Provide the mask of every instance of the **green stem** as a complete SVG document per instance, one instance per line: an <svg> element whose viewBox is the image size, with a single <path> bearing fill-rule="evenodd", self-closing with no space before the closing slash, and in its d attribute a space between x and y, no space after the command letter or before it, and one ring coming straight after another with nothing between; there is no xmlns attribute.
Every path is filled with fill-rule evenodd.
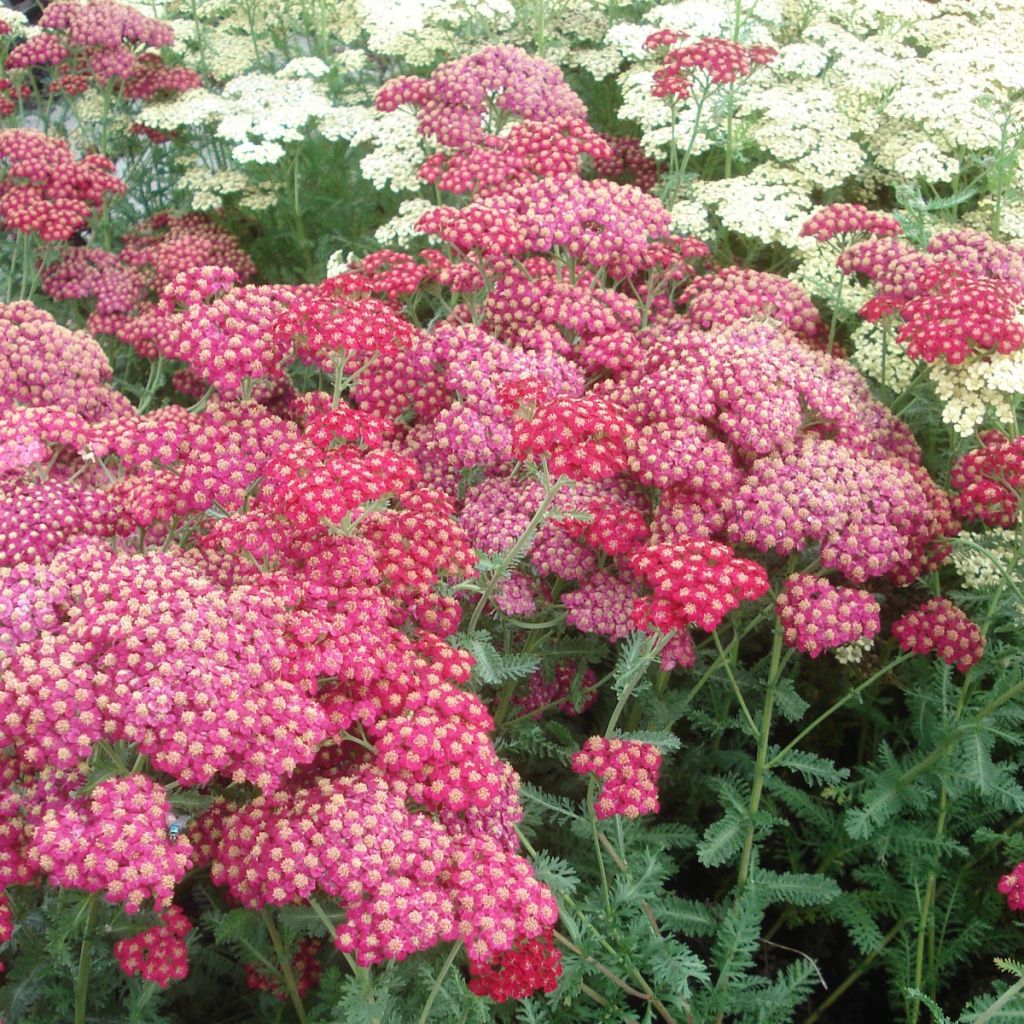
<svg viewBox="0 0 1024 1024"><path fill-rule="evenodd" d="M306 1020L305 1010L298 989L292 967L276 925L270 912L265 908L261 913L276 954L285 986L296 1012L300 1024L305 1024Z"/></svg>
<svg viewBox="0 0 1024 1024"><path fill-rule="evenodd" d="M426 1024L429 1018L430 1013L444 980L454 961L461 946L461 942L455 942L441 968L440 972L435 980L418 1020L418 1024Z"/></svg>
<svg viewBox="0 0 1024 1024"><path fill-rule="evenodd" d="M775 689L778 679L781 659L783 632L778 622L774 631L768 679L766 685L765 701L762 716L749 809L749 813L752 819L759 809L764 783L768 770L768 745L771 727ZM740 862L737 883L742 888L748 880L752 855L754 838L756 827L752 820L748 827Z"/></svg>
<svg viewBox="0 0 1024 1024"><path fill-rule="evenodd" d="M78 972L75 989L74 1024L85 1024L88 987L91 967L91 944L92 932L95 927L99 911L99 893L93 892L88 897L88 914L81 946Z"/></svg>
<svg viewBox="0 0 1024 1024"><path fill-rule="evenodd" d="M898 665L916 656L915 652L908 652L899 656L852 689L804 728L795 738L784 746L766 765L767 771L773 769L786 754L796 747L812 732L820 725L849 702L862 693L881 677L890 672Z"/></svg>
<svg viewBox="0 0 1024 1024"><path fill-rule="evenodd" d="M545 496L522 534L503 557L498 567L485 584L469 621L467 632L471 634L475 631L484 610L502 581L509 566L513 565L533 538L537 530L543 522L561 487L561 478L551 481L545 462L542 467L542 479Z"/></svg>

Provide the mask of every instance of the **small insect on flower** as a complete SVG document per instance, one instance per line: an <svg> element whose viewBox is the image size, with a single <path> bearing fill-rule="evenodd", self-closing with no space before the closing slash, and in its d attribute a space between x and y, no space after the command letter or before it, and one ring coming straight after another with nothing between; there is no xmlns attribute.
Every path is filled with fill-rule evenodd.
<svg viewBox="0 0 1024 1024"><path fill-rule="evenodd" d="M187 815L180 815L169 818L167 830L170 842L176 843L183 832L187 827L191 817Z"/></svg>

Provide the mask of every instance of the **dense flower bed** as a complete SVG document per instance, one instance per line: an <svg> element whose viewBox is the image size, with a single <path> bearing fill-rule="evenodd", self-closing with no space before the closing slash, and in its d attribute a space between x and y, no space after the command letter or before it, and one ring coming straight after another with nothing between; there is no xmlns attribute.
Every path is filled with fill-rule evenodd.
<svg viewBox="0 0 1024 1024"><path fill-rule="evenodd" d="M1024 195L1012 33L1024 25L1014 3L792 4L423 3L385 21L371 2L152 5L111 0L54 0L34 25L0 12L0 484L0 1009L4 1020L562 1021L945 1020L940 1004L980 1022L1024 1006L1016 912L1022 908L1021 657L1020 421L1024 246L1014 218Z"/></svg>

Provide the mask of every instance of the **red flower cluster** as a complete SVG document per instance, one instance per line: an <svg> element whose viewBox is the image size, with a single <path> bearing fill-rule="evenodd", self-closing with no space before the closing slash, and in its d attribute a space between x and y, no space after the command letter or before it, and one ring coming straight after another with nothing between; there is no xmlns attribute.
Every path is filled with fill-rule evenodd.
<svg viewBox="0 0 1024 1024"><path fill-rule="evenodd" d="M960 609L944 598L933 598L916 608L906 613L893 623L892 634L903 650L920 654L935 653L944 663L955 666L960 672L966 672L981 659L986 643L978 626Z"/></svg>
<svg viewBox="0 0 1024 1024"><path fill-rule="evenodd" d="M161 923L132 937L120 940L114 944L113 953L123 973L129 977L140 975L144 980L153 982L161 988L167 988L172 982L181 980L188 976L189 968L185 937L192 929L191 920L173 903L161 916Z"/></svg>
<svg viewBox="0 0 1024 1024"><path fill-rule="evenodd" d="M966 519L977 519L989 526L1010 528L1017 522L1020 514L1020 495L1024 482L1024 437L1010 438L995 430L981 433L982 447L966 453L954 464L951 474L951 484L958 493L954 501L954 510Z"/></svg>
<svg viewBox="0 0 1024 1024"><path fill-rule="evenodd" d="M411 344L416 333L415 328L386 303L376 298L351 298L331 279L322 285L299 297L288 310L281 313L273 325L273 342L278 346L295 344L299 357L329 373L343 365L350 373L361 367L371 358L388 357Z"/></svg>
<svg viewBox="0 0 1024 1024"><path fill-rule="evenodd" d="M678 48L671 48L686 36L667 29L650 35L645 44L650 50L666 46L670 48L662 59L662 65L654 73L653 95L660 98L671 96L681 100L687 100L693 92L696 74L701 73L708 86L730 84L751 74L755 66L770 64L778 54L773 48L761 45L746 45L722 38L708 37Z"/></svg>
<svg viewBox="0 0 1024 1024"><path fill-rule="evenodd" d="M598 820L618 815L634 818L646 813L657 813L660 808L658 793L658 779L662 758L658 749L651 744L635 741L595 736L588 739L581 750L572 756L572 770L578 774L594 773L601 780L602 788L594 802L594 812Z"/></svg>
<svg viewBox="0 0 1024 1024"><path fill-rule="evenodd" d="M876 599L869 592L837 586L824 579L805 574L794 574L787 578L776 601L775 610L783 629L783 639L786 644L814 658L829 650L876 636L880 629L880 608Z"/></svg>
<svg viewBox="0 0 1024 1024"><path fill-rule="evenodd" d="M665 632L684 628L693 623L707 632L717 629L723 618L744 600L756 600L768 591L768 576L763 567L752 561L737 557L727 545L715 541L694 539L673 544L652 545L636 553L630 560L630 568L654 591L652 596L639 599L634 606L633 621L637 628L646 629L653 627Z"/></svg>
<svg viewBox="0 0 1024 1024"><path fill-rule="evenodd" d="M43 241L65 241L86 226L91 215L100 208L107 193L123 194L126 186L114 173L114 166L110 160L100 154L90 154L76 162L67 143L32 129L7 129L0 132L0 161L6 161L9 169L0 186L0 224L9 230L37 233Z"/></svg>
<svg viewBox="0 0 1024 1024"><path fill-rule="evenodd" d="M871 322L894 314L903 320L896 336L911 356L931 362L943 356L950 364L960 364L974 352L1012 353L1024 347L1024 329L1016 312L1024 298L1024 249L999 243L978 231L958 230L938 234L930 240L927 252L918 252L902 239L873 238L853 244L839 257L838 266L846 273L862 273L876 284L876 294L862 309L860 315Z"/></svg>
<svg viewBox="0 0 1024 1024"><path fill-rule="evenodd" d="M525 941L489 961L469 960L470 979L467 987L476 995L488 997L499 1003L512 999L524 999L539 990L550 993L555 990L562 973L561 955L554 946L552 929Z"/></svg>
<svg viewBox="0 0 1024 1024"><path fill-rule="evenodd" d="M512 452L516 459L547 457L549 472L555 476L564 475L580 480L601 480L618 475L626 466L626 443L632 434L632 427L623 411L610 402L597 397L588 396L579 398L561 398L545 403L528 419L516 419L513 428Z"/></svg>

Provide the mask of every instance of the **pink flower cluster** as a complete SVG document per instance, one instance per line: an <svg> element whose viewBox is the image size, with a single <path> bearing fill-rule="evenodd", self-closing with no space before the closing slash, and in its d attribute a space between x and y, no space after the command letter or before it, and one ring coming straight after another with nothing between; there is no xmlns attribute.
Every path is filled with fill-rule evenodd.
<svg viewBox="0 0 1024 1024"><path fill-rule="evenodd" d="M71 798L61 806L47 809L34 829L27 853L31 865L49 875L50 884L104 894L106 901L121 904L128 913L137 913L148 899L160 910L170 907L174 884L182 878L191 861L191 847L187 839L171 842L166 828L171 809L162 786L144 774L133 774L99 782L84 799Z"/></svg>
<svg viewBox="0 0 1024 1024"><path fill-rule="evenodd" d="M565 82L560 69L513 46L491 46L464 58L441 65L427 79L409 76L392 79L381 88L376 100L379 110L390 111L407 103L419 107L419 130L444 146L459 147L483 141L486 137L485 120L491 106L505 116L516 116L527 121L556 121L563 118L586 120L586 111L582 102Z"/></svg>
<svg viewBox="0 0 1024 1024"><path fill-rule="evenodd" d="M805 574L793 574L787 578L776 601L775 610L783 629L783 639L787 645L814 658L829 650L876 636L880 629L880 608L876 599L867 592L847 587L836 586L825 579Z"/></svg>
<svg viewBox="0 0 1024 1024"><path fill-rule="evenodd" d="M43 241L65 241L85 227L92 214L101 207L107 193L122 194L126 186L114 173L114 164L101 154L89 154L76 162L67 143L33 129L19 128L0 131L0 162L7 162L7 172L0 185L0 225L9 230L38 234Z"/></svg>
<svg viewBox="0 0 1024 1024"><path fill-rule="evenodd" d="M163 988L188 976L189 969L187 949L185 938L192 928L191 921L180 908L173 904L161 915L161 923L134 936L120 940L114 944L114 956L124 974L130 977L137 975Z"/></svg>
<svg viewBox="0 0 1024 1024"><path fill-rule="evenodd" d="M11 70L47 66L55 68L50 90L74 95L84 92L92 85L114 81L127 99L148 99L161 95L183 92L201 85L200 75L191 69L167 65L158 50L173 44L173 30L168 23L143 15L138 9L110 0L59 0L48 5L39 21L40 33L15 46L7 56L6 67Z"/></svg>
<svg viewBox="0 0 1024 1024"><path fill-rule="evenodd" d="M572 770L578 774L594 773L601 781L603 786L594 802L594 815L599 819L620 815L632 818L659 811L658 780L662 758L658 749L651 744L635 741L595 736L588 739L581 750L572 756Z"/></svg>
<svg viewBox="0 0 1024 1024"><path fill-rule="evenodd" d="M903 234L903 228L896 218L881 211L870 210L861 203L833 203L820 208L802 226L800 234L804 237L811 237L820 242L825 242L839 238L841 243L850 244L859 236L891 237Z"/></svg>
<svg viewBox="0 0 1024 1024"><path fill-rule="evenodd" d="M290 339L274 330L275 325L287 312L294 300L294 290L287 286L266 285L234 287L238 277L231 268L207 266L179 273L164 289L154 312L160 322L157 347L161 354L187 362L200 379L215 387L223 398L238 398L246 384L259 380L285 382L287 378L283 364L291 350Z"/></svg>
<svg viewBox="0 0 1024 1024"><path fill-rule="evenodd" d="M929 600L901 616L892 624L892 634L903 650L923 654L934 653L944 662L965 673L980 660L984 651L985 641L980 629L963 611L945 598L937 597Z"/></svg>

